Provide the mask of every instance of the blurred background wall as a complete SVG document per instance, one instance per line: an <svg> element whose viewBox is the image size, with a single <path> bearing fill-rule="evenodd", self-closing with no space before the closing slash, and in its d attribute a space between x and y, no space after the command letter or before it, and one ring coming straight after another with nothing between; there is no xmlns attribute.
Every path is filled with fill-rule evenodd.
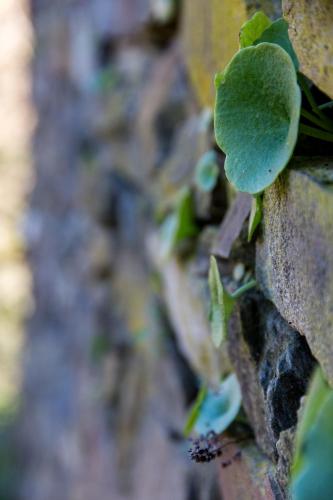
<svg viewBox="0 0 333 500"><path fill-rule="evenodd" d="M1 30L0 77L0 108L2 119L2 125L0 131L1 172L0 213L1 217L0 234L0 362L3 369L0 384L0 405L3 410L12 404L17 395L19 376L19 354L22 343L22 324L30 299L30 274L25 262L21 230L22 220L26 206L26 196L31 182L30 143L34 121L34 115L30 101L30 71L29 66L32 49L32 35L27 2L10 0L2 3L0 8Z"/></svg>
<svg viewBox="0 0 333 500"><path fill-rule="evenodd" d="M0 405L2 424L0 487L0 498L49 499L155 499L219 498L214 466L197 470L187 459L182 433L186 410L196 392L197 380L180 351L160 297L159 284L148 261L146 244L152 219L152 179L165 162L178 139L176 131L194 113L196 105L190 91L177 40L180 10L176 2L161 1L59 0L7 0L1 3L0 98L2 125L0 132L1 163L0 204Z"/></svg>

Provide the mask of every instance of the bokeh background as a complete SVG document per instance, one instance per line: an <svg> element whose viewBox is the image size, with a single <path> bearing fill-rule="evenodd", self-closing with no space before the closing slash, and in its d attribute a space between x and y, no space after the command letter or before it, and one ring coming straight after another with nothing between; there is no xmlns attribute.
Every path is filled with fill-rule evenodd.
<svg viewBox="0 0 333 500"><path fill-rule="evenodd" d="M161 277L156 271L155 231L160 213L169 205L211 140L210 117L198 103L189 83L180 42L181 6L177 0L3 0L0 5L0 170L0 499L73 500L110 499L211 500L220 498L215 465L197 467L189 461L182 431L186 414L198 388L198 380L180 348L161 293ZM177 310L177 294L189 288L176 265L170 263L169 306L174 310L177 326L185 334L198 319L190 317L198 298L189 299L186 310ZM218 199L213 217L218 221L226 203ZM202 201L203 218L207 216L207 200ZM195 353L193 363L201 368Z"/></svg>

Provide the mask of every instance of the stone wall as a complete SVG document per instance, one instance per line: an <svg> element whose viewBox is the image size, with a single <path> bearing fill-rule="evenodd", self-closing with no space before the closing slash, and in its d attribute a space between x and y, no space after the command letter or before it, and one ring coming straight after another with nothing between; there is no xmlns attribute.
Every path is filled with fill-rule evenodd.
<svg viewBox="0 0 333 500"><path fill-rule="evenodd" d="M250 207L250 197L235 195L224 179L222 153L216 149L210 110L213 100L213 74L224 66L236 49L239 26L256 10L262 8L272 19L281 16L280 1L183 0L96 1L30 0L36 47L33 61L34 101L38 118L33 153L36 182L30 198L26 229L29 261L33 272L35 310L28 323L24 363L23 398L19 429L19 446L23 475L22 498L38 500L168 499L287 499L287 484L298 409L314 364L318 361L333 384L332 357L332 254L333 222L332 161L327 150L324 157L313 140L264 196L264 217L255 242L247 243L247 223ZM230 370L236 373L242 390L244 414L252 435L245 442L229 447L223 459L209 464L191 464L182 430L201 379L213 385ZM323 91L332 96L332 37L328 29L318 30L331 14L330 1L311 2L284 1L283 11L290 23L292 39L304 72ZM259 285L240 300L230 321L226 348L217 351L212 344L208 319L209 296L207 282L210 253L217 255L222 279L234 288L244 276L255 276ZM181 187L191 187L198 233L167 259L162 259L160 221L174 205ZM194 183L194 169L202 154L215 147L221 174L216 188L210 193L201 193ZM304 52L303 39L311 28L311 50Z"/></svg>

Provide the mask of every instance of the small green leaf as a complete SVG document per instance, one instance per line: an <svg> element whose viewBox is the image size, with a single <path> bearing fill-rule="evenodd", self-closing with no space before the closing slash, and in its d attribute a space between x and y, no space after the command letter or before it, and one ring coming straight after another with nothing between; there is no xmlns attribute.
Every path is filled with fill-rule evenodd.
<svg viewBox="0 0 333 500"><path fill-rule="evenodd" d="M221 384L218 391L208 391L201 406L200 413L195 425L195 431L199 434L206 434L210 431L213 431L218 434L226 430L236 417L240 409L242 397L240 387L237 378L235 374L230 374Z"/></svg>
<svg viewBox="0 0 333 500"><path fill-rule="evenodd" d="M198 229L195 223L195 214L193 198L192 194L189 188L186 187L181 190L176 212L177 213L178 223L176 238L177 242L181 241L182 239L196 235L198 231Z"/></svg>
<svg viewBox="0 0 333 500"><path fill-rule="evenodd" d="M255 286L256 286L256 280L251 280L243 285L231 294L226 291L222 283L216 259L214 256L211 256L208 280L210 293L210 309L209 318L211 329L212 340L215 347L218 348L227 336L227 330L228 322L233 311L236 300L244 293Z"/></svg>
<svg viewBox="0 0 333 500"><path fill-rule="evenodd" d="M253 45L254 43L271 24L270 20L263 12L259 11L254 14L253 17L243 24L241 28L239 38L240 44L240 48L244 48Z"/></svg>
<svg viewBox="0 0 333 500"><path fill-rule="evenodd" d="M298 59L289 38L288 29L288 24L285 20L281 18L273 22L261 35L253 44L256 45L263 42L267 42L276 44L283 48L287 52L291 58L297 71L299 67Z"/></svg>
<svg viewBox="0 0 333 500"><path fill-rule="evenodd" d="M216 151L212 150L207 152L201 157L196 166L195 173L195 182L197 186L201 191L208 192L212 191L214 188L216 186L219 174L219 168L217 162L217 156Z"/></svg>
<svg viewBox="0 0 333 500"><path fill-rule="evenodd" d="M198 229L195 223L195 219L194 206L192 194L189 188L183 188L180 192L175 210L164 219L161 228L162 252L162 257L166 258L169 257L179 243L184 239L195 236L198 231Z"/></svg>
<svg viewBox="0 0 333 500"><path fill-rule="evenodd" d="M198 392L197 396L188 414L186 422L184 428L183 433L186 438L189 436L192 431L194 426L196 423L199 416L202 405L205 398L207 394L207 390L206 386L203 385Z"/></svg>
<svg viewBox="0 0 333 500"><path fill-rule="evenodd" d="M235 300L226 292L221 281L220 274L215 256L211 256L210 263L209 275L208 279L210 292L210 313L209 317L212 335L212 340L217 349L225 339L227 335L227 324L233 309Z"/></svg>
<svg viewBox="0 0 333 500"><path fill-rule="evenodd" d="M233 58L223 73L215 79L217 91L214 120L217 145L226 153L225 170L227 178L238 190L254 194L259 193L272 184L287 164L293 152L297 140L301 101L301 94L297 81L296 71L290 56L278 45L265 42L253 47L242 48Z"/></svg>
<svg viewBox="0 0 333 500"><path fill-rule="evenodd" d="M260 223L262 218L262 199L261 195L253 196L249 222L248 231L248 242L250 242L256 229Z"/></svg>
<svg viewBox="0 0 333 500"><path fill-rule="evenodd" d="M307 399L303 416L298 428L296 436L296 448L292 473L292 477L291 492L293 500L311 500L315 499L328 500L332 499L333 485L332 467L333 459L333 391L325 381L319 367L316 372L315 376L311 384Z"/></svg>

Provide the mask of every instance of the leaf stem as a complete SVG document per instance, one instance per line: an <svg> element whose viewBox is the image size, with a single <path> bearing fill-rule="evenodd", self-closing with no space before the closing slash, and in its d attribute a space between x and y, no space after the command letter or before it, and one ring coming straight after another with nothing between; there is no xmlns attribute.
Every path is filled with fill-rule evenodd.
<svg viewBox="0 0 333 500"><path fill-rule="evenodd" d="M312 111L320 117L322 121L326 123L328 127L329 126L332 126L332 121L326 117L322 111L319 108L312 94L305 78L301 73L298 73L298 81L301 88L311 107Z"/></svg>
<svg viewBox="0 0 333 500"><path fill-rule="evenodd" d="M314 115L308 111L302 108L301 111L301 116L302 116L311 122L317 125L325 130L330 131L328 132L333 132L333 124L331 125L326 124L326 122L324 122L318 117Z"/></svg>
<svg viewBox="0 0 333 500"><path fill-rule="evenodd" d="M256 280L252 279L254 280L251 280L247 283L246 283L231 294L231 297L235 299L239 298L242 294L256 286Z"/></svg>
<svg viewBox="0 0 333 500"><path fill-rule="evenodd" d="M333 107L333 100L329 101L325 103L318 106L318 109L321 110L325 109L329 109Z"/></svg>
<svg viewBox="0 0 333 500"><path fill-rule="evenodd" d="M333 142L333 134L306 125L302 124L300 124L299 131L300 133L329 142Z"/></svg>
<svg viewBox="0 0 333 500"><path fill-rule="evenodd" d="M188 438L199 416L202 405L205 398L207 394L207 389L206 385L202 385L199 390L197 394L196 398L188 414L184 429L183 430L184 437Z"/></svg>

